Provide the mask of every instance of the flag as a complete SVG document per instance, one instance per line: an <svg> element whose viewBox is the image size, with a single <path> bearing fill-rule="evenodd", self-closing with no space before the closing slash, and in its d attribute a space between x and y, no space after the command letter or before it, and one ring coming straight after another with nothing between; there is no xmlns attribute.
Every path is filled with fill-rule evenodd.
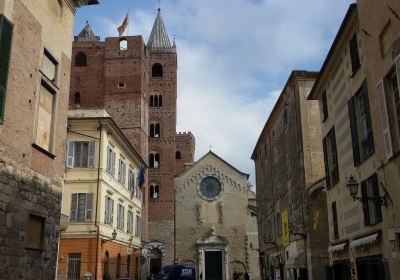
<svg viewBox="0 0 400 280"><path fill-rule="evenodd" d="M141 191L143 187L145 182L145 170L143 165L142 165L139 172L138 177L138 185L140 189Z"/></svg>
<svg viewBox="0 0 400 280"><path fill-rule="evenodd" d="M128 12L124 20L123 21L123 22L117 29L120 37L123 34L128 25Z"/></svg>

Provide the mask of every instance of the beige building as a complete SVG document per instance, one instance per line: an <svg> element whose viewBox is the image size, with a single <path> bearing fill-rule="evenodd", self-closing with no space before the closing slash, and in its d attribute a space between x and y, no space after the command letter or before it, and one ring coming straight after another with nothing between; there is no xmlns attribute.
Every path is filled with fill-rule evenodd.
<svg viewBox="0 0 400 280"><path fill-rule="evenodd" d="M318 102L306 100L318 74L317 72L293 71L290 76L269 117L263 129L252 154L252 158L255 162L256 172L259 238L260 250L260 268L263 279L285 280L310 279L320 280L325 278L325 267L328 263L327 248L328 244L327 227L326 194L323 181L324 174Z"/></svg>
<svg viewBox="0 0 400 280"><path fill-rule="evenodd" d="M94 279L109 277L116 279L124 277L133 277L138 278L140 270L139 265L139 258L141 254L141 233L142 191L139 186L139 176L141 168L145 163L107 112L103 109L73 109L69 111L68 132L68 155L63 197L62 212L63 216L68 216L68 222L61 235L59 261L58 279L80 279L90 273Z"/></svg>
<svg viewBox="0 0 400 280"><path fill-rule="evenodd" d="M251 186L248 180L248 175L241 172L210 151L185 171L175 177L175 247L175 260L180 263L194 263L198 273L197 277L202 276L202 279L232 279L234 271L243 275L247 271L251 279L259 279L258 252L258 239L256 215L257 210L255 200L255 193L251 191ZM150 263L158 263L153 258ZM162 249L158 255L163 255Z"/></svg>
<svg viewBox="0 0 400 280"><path fill-rule="evenodd" d="M68 99L72 44L71 39L76 8L90 4L97 4L99 0L0 0L0 194L0 279L54 279L57 259L58 231L60 216L63 177L65 168L65 157Z"/></svg>
<svg viewBox="0 0 400 280"><path fill-rule="evenodd" d="M320 76L314 86L309 98L319 101L321 115L327 190L328 188L329 238L330 244L329 249L332 279L399 279L399 224L397 204L400 199L398 189L400 183L398 150L400 150L399 141L398 104L400 99L398 90L399 78L398 66L400 26L399 20L400 6L399 1L374 1L360 0L358 5L352 4L349 9L322 67Z"/></svg>

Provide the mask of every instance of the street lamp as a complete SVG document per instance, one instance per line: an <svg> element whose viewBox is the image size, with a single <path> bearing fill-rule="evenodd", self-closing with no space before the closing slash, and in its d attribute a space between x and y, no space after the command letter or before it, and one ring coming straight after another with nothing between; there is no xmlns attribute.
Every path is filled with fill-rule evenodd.
<svg viewBox="0 0 400 280"><path fill-rule="evenodd" d="M384 196L367 196L367 193L365 196L357 197L359 184L355 178L352 175L348 178L347 183L347 187L354 201L357 200L362 201L360 202L373 201L376 205L380 206L384 206L387 207L387 193L385 189L384 192L385 192Z"/></svg>
<svg viewBox="0 0 400 280"><path fill-rule="evenodd" d="M116 239L117 233L115 229L114 230L112 233L112 238L106 239L101 239L102 246L105 242L106 242L111 240L112 241Z"/></svg>

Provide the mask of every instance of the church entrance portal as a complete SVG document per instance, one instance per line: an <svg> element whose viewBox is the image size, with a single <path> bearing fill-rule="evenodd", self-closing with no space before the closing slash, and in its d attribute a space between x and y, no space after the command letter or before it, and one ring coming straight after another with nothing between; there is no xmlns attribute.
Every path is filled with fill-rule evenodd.
<svg viewBox="0 0 400 280"><path fill-rule="evenodd" d="M222 251L205 251L205 280L222 280L223 278L223 268Z"/></svg>
<svg viewBox="0 0 400 280"><path fill-rule="evenodd" d="M162 254L160 250L156 248L155 248L150 251L150 275L158 275L161 270L161 264L162 266L161 260Z"/></svg>

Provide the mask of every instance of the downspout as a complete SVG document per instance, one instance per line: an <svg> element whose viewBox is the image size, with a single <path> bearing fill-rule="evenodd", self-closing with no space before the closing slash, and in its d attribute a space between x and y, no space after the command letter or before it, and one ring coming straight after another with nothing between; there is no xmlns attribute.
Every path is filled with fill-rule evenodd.
<svg viewBox="0 0 400 280"><path fill-rule="evenodd" d="M96 229L97 227L96 246L96 256L95 271L95 275L94 279L98 279L97 275L98 271L99 248L100 235L98 221L98 210L99 196L100 176L101 159L102 143L102 126L100 120L99 122L100 135L99 142L98 165L97 167L98 171L97 178L96 202L96 208L95 225Z"/></svg>

